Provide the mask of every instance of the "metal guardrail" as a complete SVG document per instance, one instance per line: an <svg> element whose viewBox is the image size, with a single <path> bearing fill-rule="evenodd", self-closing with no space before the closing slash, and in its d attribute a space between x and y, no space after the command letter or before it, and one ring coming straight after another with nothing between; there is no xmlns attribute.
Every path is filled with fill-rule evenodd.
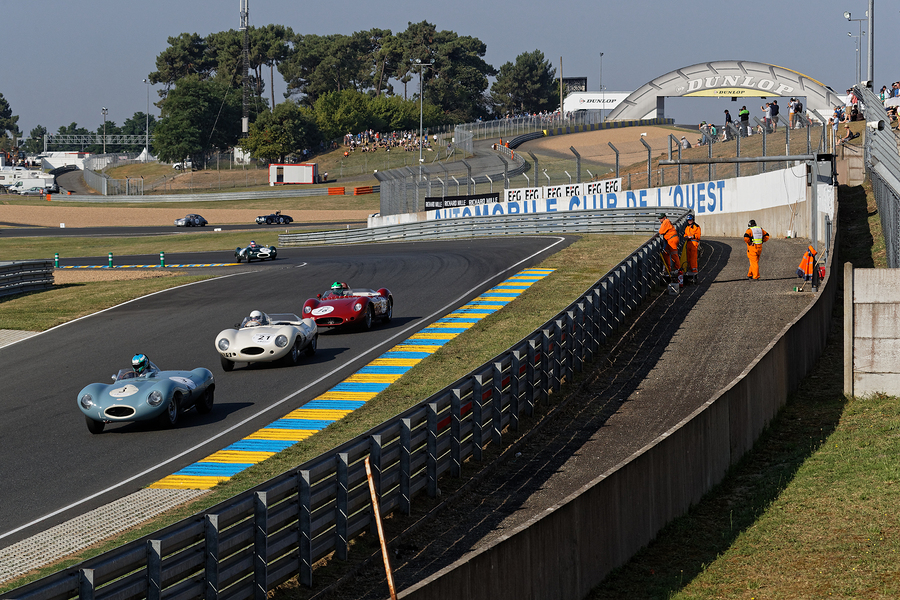
<svg viewBox="0 0 900 600"><path fill-rule="evenodd" d="M102 196L92 195L76 195L68 196L60 195L52 197L54 202L124 203L181 203L214 202L234 200L245 200L318 196L328 196L328 187L316 188L295 187L287 189L281 188L268 191L224 192L216 192L172 194ZM373 193L380 193L380 186L373 186ZM352 196L352 186L345 188Z"/></svg>
<svg viewBox="0 0 900 600"><path fill-rule="evenodd" d="M280 247L293 247L329 244L351 244L393 241L408 241L442 239L455 239L505 235L532 235L565 232L574 233L629 234L655 232L659 227L657 216L660 209L636 208L624 208L555 213L485 216L478 216L390 225L372 228L328 231L278 235L278 242ZM679 216L683 210L678 209Z"/></svg>
<svg viewBox="0 0 900 600"><path fill-rule="evenodd" d="M875 127L867 125L865 138L864 157L866 172L871 181L881 222L886 249L888 268L900 268L900 158L897 135L890 127L891 122L879 97L866 87L855 86L854 90L862 106L862 111L868 123L883 121L885 128L880 131Z"/></svg>
<svg viewBox="0 0 900 600"><path fill-rule="evenodd" d="M130 543L5 594L4 598L38 600L78 598L82 600L186 600L199 597L228 599L263 598L269 590L296 576L304 586L313 586L313 564L333 551L340 560L348 557L351 539L373 527L363 459L370 458L382 514L397 510L410 513L413 500L424 492L435 497L441 475L459 476L465 459L481 460L485 444L503 444L503 429L519 430L522 419L590 361L602 345L623 326L627 317L663 278L659 238L655 236L605 275L569 306L511 348L400 415L324 455L206 511Z"/></svg>
<svg viewBox="0 0 900 600"><path fill-rule="evenodd" d="M53 273L54 267L52 260L36 260L29 261L0 262L0 296L5 296L34 291L38 291L51 288L55 282Z"/></svg>

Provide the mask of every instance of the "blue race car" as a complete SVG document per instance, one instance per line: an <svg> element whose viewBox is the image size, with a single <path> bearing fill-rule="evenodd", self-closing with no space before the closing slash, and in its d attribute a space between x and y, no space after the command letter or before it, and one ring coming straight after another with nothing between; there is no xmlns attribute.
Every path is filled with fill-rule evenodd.
<svg viewBox="0 0 900 600"><path fill-rule="evenodd" d="M85 416L88 429L93 434L101 433L107 423L154 420L163 427L175 427L184 411L194 408L201 414L209 413L213 408L215 383L212 373L203 367L189 371L162 371L147 359L147 366L140 374L132 369L120 369L112 384L94 383L82 389L77 398L78 407Z"/></svg>

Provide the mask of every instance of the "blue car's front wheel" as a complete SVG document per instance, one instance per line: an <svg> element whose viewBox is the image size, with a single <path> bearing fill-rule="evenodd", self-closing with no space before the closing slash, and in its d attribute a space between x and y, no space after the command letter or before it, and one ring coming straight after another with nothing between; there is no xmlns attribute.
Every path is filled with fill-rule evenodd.
<svg viewBox="0 0 900 600"><path fill-rule="evenodd" d="M180 404L180 394L175 394L168 404L166 410L159 416L159 422L162 427L171 428L176 426L180 418L181 409Z"/></svg>

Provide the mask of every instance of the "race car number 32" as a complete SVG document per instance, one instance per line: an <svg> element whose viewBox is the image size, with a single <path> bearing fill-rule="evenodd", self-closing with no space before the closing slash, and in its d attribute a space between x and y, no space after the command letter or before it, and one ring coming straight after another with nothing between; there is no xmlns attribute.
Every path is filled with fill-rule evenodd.
<svg viewBox="0 0 900 600"><path fill-rule="evenodd" d="M331 306L321 306L312 310L312 314L315 316L322 316L331 313L335 308Z"/></svg>

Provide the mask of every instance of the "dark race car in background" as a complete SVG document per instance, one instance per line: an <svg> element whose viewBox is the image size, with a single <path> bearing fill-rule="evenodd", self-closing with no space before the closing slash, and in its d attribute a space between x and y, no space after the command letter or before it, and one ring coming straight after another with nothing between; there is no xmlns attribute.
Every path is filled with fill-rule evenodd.
<svg viewBox="0 0 900 600"><path fill-rule="evenodd" d="M268 215L264 215L256 217L256 223L269 225L274 224L288 224L293 222L293 218L288 215L281 214L280 210Z"/></svg>
<svg viewBox="0 0 900 600"><path fill-rule="evenodd" d="M207 225L208 221L199 214L189 214L184 217L175 220L174 223L176 227L201 227Z"/></svg>
<svg viewBox="0 0 900 600"><path fill-rule="evenodd" d="M277 248L274 246L259 245L252 241L249 245L243 248L239 247L235 249L235 262L241 262L245 260L249 263L252 259L263 260L270 259L275 260L277 256Z"/></svg>
<svg viewBox="0 0 900 600"><path fill-rule="evenodd" d="M391 320L393 308L393 300L391 292L384 287L378 290L364 289L351 289L344 284L343 289L339 290L330 289L314 298L307 300L303 307L303 317L313 317L319 327L335 327L345 325L356 325L364 329L370 329L377 318L387 322Z"/></svg>

